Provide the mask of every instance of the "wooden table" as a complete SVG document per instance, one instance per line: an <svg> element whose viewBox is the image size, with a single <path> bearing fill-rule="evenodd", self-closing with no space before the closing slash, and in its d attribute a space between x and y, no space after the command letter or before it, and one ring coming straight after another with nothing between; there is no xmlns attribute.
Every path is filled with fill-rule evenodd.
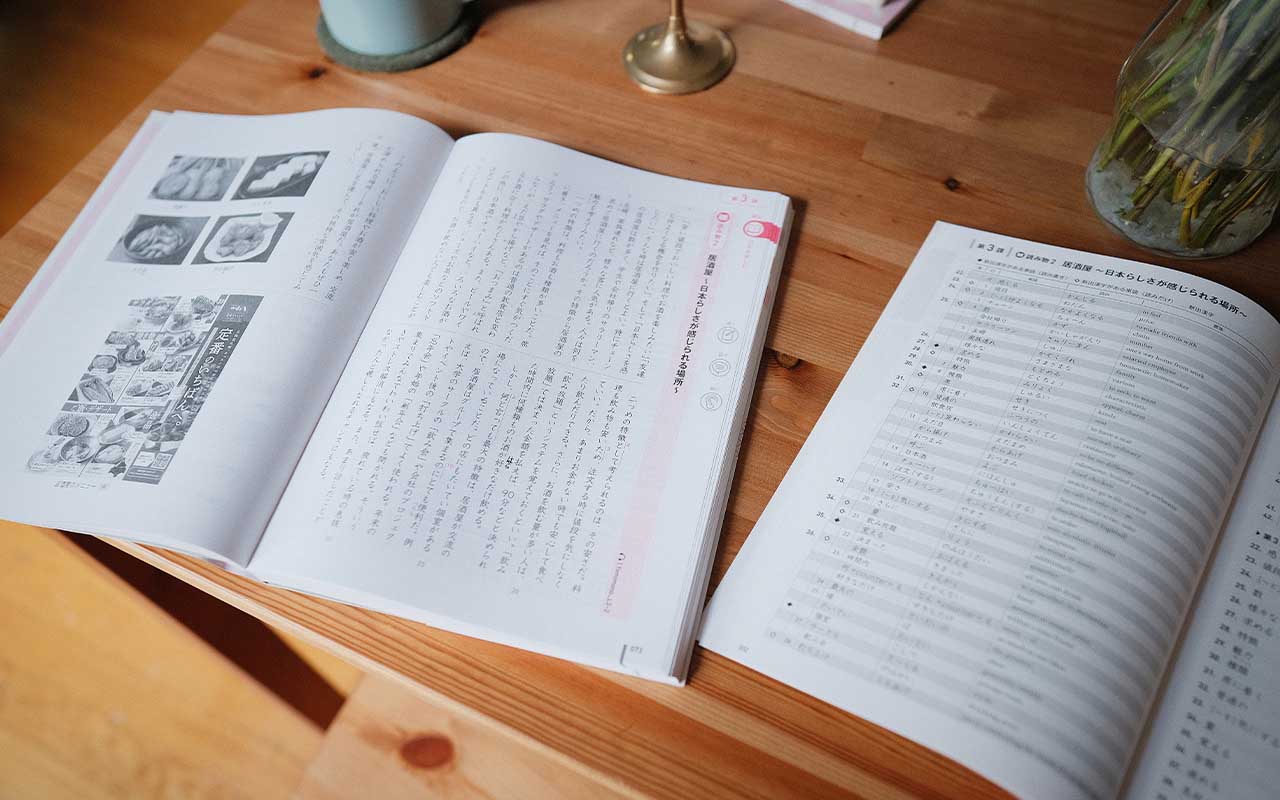
<svg viewBox="0 0 1280 800"><path fill-rule="evenodd" d="M486 18L474 42L436 66L397 76L357 75L324 59L313 34L317 8L302 0L254 0L170 77L0 243L0 310L7 310L151 108L240 113L286 112L337 106L381 106L420 115L459 135L490 129L532 135L631 165L688 178L777 190L797 199L796 227L716 565L715 580L723 575L935 219L1118 256L1147 258L1096 221L1082 194L1082 169L1107 123L1115 77L1126 53L1163 3L1151 0L925 0L897 31L877 45L772 0L698 0L693 13L729 29L740 51L737 66L725 82L704 94L674 98L648 96L627 82L618 57L627 36L664 13L657 0L544 0L480 2ZM129 552L263 619L376 671L419 686L438 704L619 795L666 797L952 797L999 794L988 782L923 748L707 652L698 652L687 688L666 687L448 634L399 619L258 585L180 555L121 543ZM1280 308L1280 279L1266 266L1280 254L1280 236L1273 236L1234 258L1178 266L1228 284L1275 310Z"/></svg>

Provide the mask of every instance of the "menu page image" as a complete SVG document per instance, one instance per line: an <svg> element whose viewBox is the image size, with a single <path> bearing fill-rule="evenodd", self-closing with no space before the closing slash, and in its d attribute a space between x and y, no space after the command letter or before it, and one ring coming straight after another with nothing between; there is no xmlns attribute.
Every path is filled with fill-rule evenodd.
<svg viewBox="0 0 1280 800"><path fill-rule="evenodd" d="M29 472L59 476L62 486L96 485L93 480L104 476L143 483L158 484L245 332L263 297L257 295L181 296L172 295L141 298L129 301L119 323L107 333L46 431L42 445L26 462Z"/></svg>
<svg viewBox="0 0 1280 800"><path fill-rule="evenodd" d="M1257 304L1215 284L1163 268L1082 253L938 223L710 603L701 638L703 645L947 755L1022 797L1111 799L1119 790L1276 385L1280 326Z"/></svg>

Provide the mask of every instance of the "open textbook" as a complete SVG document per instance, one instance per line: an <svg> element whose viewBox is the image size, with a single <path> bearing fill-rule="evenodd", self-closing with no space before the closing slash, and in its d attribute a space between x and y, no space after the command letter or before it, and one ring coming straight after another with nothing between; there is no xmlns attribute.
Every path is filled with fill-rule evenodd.
<svg viewBox="0 0 1280 800"><path fill-rule="evenodd" d="M1173 270L937 224L710 603L701 637L703 645L932 748L1026 798L1257 798L1278 796L1280 765L1280 420L1274 412L1280 351L1280 324L1256 303L1220 285Z"/></svg>
<svg viewBox="0 0 1280 800"><path fill-rule="evenodd" d="M782 195L682 181L636 170L513 134L479 134L455 140L421 119L388 111L340 109L276 117L152 114L0 328L0 516L18 521L139 541L200 555L268 582L424 621L439 627L659 680L683 681L783 253L791 205Z"/></svg>

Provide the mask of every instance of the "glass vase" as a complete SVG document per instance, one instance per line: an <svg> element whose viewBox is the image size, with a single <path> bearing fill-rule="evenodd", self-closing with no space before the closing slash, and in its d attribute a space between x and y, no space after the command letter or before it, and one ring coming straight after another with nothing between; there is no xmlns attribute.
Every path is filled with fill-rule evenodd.
<svg viewBox="0 0 1280 800"><path fill-rule="evenodd" d="M1141 247L1181 258L1210 258L1234 252L1251 243L1270 226L1280 193L1280 0L1177 0L1162 14L1125 63L1119 77L1113 124L1098 146L1085 173L1089 201L1102 219Z"/></svg>

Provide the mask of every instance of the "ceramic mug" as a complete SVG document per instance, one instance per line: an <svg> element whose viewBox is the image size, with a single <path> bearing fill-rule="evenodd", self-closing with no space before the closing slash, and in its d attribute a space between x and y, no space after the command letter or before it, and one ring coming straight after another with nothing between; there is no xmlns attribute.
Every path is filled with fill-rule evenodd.
<svg viewBox="0 0 1280 800"><path fill-rule="evenodd" d="M373 56L389 56L410 52L438 39L453 28L462 13L463 0L320 0L322 14L332 36L339 44L356 53Z"/></svg>

